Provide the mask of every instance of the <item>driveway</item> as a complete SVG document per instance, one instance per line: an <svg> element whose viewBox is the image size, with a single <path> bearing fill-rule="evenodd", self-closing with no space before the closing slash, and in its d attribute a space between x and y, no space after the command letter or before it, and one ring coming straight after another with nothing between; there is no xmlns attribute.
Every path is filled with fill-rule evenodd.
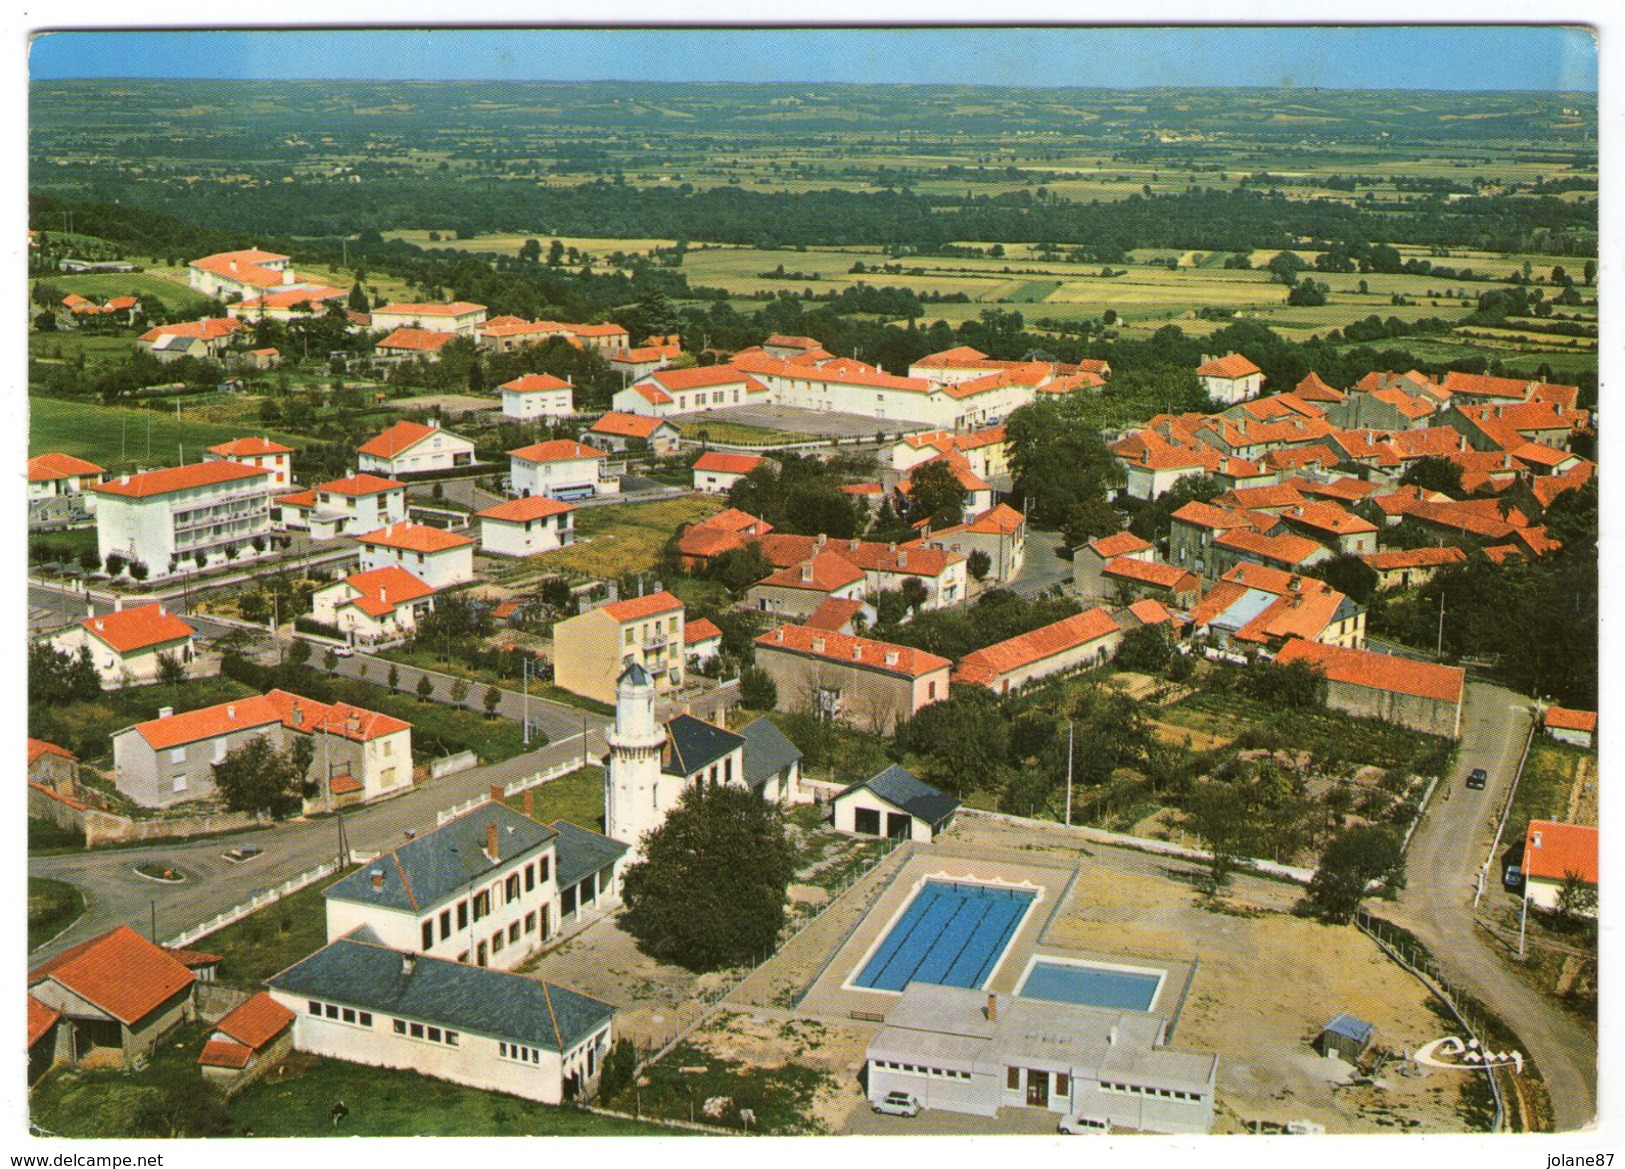
<svg viewBox="0 0 1625 1169"><path fill-rule="evenodd" d="M1455 773L1449 777L1448 800L1440 790L1414 837L1407 859L1407 888L1392 911L1397 922L1411 929L1427 944L1446 976L1488 1005L1510 1026L1538 1067L1550 1097L1557 1131L1573 1131L1593 1122L1596 1112L1597 1042L1585 1028L1517 976L1475 927L1472 903L1478 870L1487 852L1499 813L1506 801L1534 713L1529 698L1489 683L1468 683L1462 739ZM1463 779L1471 768L1484 767L1490 777L1485 791L1465 789ZM1485 881L1498 882L1499 873L1493 866Z"/></svg>
<svg viewBox="0 0 1625 1169"><path fill-rule="evenodd" d="M1055 584L1068 585L1072 582L1072 562L1061 558L1057 551L1065 545L1060 531L1039 530L1029 527L1026 542L1026 557L1022 573L1007 587L1022 597L1034 597L1043 593Z"/></svg>

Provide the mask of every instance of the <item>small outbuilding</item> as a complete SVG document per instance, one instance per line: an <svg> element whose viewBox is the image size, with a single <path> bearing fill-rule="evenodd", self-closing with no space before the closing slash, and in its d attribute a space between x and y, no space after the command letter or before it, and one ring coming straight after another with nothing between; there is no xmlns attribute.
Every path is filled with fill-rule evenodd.
<svg viewBox="0 0 1625 1169"><path fill-rule="evenodd" d="M1589 749L1593 748L1598 718L1597 712L1552 706L1547 709L1544 719L1544 730L1548 736L1559 741Z"/></svg>
<svg viewBox="0 0 1625 1169"><path fill-rule="evenodd" d="M1357 1062L1373 1042L1376 1030L1374 1025L1345 1013L1340 1013L1323 1027L1315 1042L1315 1047L1322 1055L1338 1057L1352 1064Z"/></svg>
<svg viewBox="0 0 1625 1169"><path fill-rule="evenodd" d="M847 787L833 798L833 823L837 830L856 835L878 836L927 843L951 825L960 805L959 801L919 779L901 766L892 765L875 776Z"/></svg>

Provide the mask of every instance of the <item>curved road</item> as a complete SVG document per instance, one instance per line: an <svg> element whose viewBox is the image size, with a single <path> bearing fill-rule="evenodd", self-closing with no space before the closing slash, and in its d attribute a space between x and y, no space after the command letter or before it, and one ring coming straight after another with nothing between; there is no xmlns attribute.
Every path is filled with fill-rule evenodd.
<svg viewBox="0 0 1625 1169"><path fill-rule="evenodd" d="M1407 886L1392 916L1426 942L1445 975L1490 1007L1516 1032L1526 1053L1533 1058L1547 1087L1557 1131L1573 1131L1594 1123L1597 1074L1596 1041L1587 1030L1513 972L1474 926L1473 901L1478 870L1493 838L1497 817L1507 798L1532 721L1533 703L1526 697L1492 684L1468 683L1457 771L1438 794L1414 837L1407 858ZM1484 791L1466 790L1462 780L1473 767L1484 767L1491 778ZM1494 866L1486 880L1500 879Z"/></svg>

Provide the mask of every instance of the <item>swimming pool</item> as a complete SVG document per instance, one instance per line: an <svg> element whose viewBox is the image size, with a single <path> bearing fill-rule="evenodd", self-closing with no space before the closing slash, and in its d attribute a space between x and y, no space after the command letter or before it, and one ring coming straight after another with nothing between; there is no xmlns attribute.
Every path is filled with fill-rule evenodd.
<svg viewBox="0 0 1625 1169"><path fill-rule="evenodd" d="M1149 1011L1159 992L1164 976L1161 972L1077 961L1034 958L1017 992L1022 997L1070 1004L1122 1010Z"/></svg>
<svg viewBox="0 0 1625 1169"><path fill-rule="evenodd" d="M1035 890L935 880L925 881L849 983L858 988L901 992L912 980L957 987L981 987L991 975L1036 897Z"/></svg>

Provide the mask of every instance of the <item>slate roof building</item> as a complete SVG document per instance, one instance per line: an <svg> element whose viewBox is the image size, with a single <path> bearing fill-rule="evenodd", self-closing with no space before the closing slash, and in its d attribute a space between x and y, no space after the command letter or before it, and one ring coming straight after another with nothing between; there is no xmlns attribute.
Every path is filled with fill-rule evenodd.
<svg viewBox="0 0 1625 1169"><path fill-rule="evenodd" d="M553 983L390 948L373 931L360 927L268 980L271 997L294 1014L293 1045L298 1050L372 1066L401 1068L483 1090L498 1091L550 1104L593 1090L612 1041L614 1006Z"/></svg>
<svg viewBox="0 0 1625 1169"><path fill-rule="evenodd" d="M871 778L850 785L832 798L832 820L837 830L859 835L879 836L928 843L939 833L949 828L960 806L959 801L917 778L905 768L894 764Z"/></svg>
<svg viewBox="0 0 1625 1169"><path fill-rule="evenodd" d="M1316 1046L1323 1055L1334 1055L1352 1064L1358 1061L1375 1038L1376 1029L1374 1025L1345 1013L1339 1013L1323 1027L1316 1041Z"/></svg>
<svg viewBox="0 0 1625 1169"><path fill-rule="evenodd" d="M762 716L741 728L740 735L744 738L743 765L746 783L765 800L792 804L800 802L800 769L802 753L769 718Z"/></svg>

